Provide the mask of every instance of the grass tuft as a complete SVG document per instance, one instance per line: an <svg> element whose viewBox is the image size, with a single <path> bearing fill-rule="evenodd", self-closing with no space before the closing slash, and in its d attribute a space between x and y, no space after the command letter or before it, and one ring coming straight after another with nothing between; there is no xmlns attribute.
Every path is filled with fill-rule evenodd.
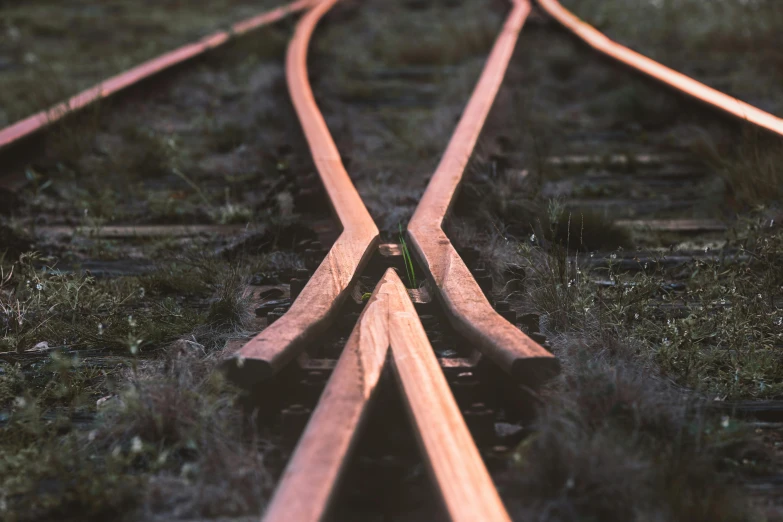
<svg viewBox="0 0 783 522"><path fill-rule="evenodd" d="M404 232L401 224L399 224L399 238L407 276L410 289L418 287L415 275L415 271L410 253L404 238Z"/></svg>

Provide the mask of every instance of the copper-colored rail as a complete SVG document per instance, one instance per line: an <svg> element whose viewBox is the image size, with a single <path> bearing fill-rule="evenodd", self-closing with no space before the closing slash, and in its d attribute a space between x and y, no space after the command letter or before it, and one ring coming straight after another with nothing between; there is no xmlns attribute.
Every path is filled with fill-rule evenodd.
<svg viewBox="0 0 783 522"><path fill-rule="evenodd" d="M337 0L325 0L315 5L300 21L288 49L286 67L287 80L294 107L299 118L316 166L333 208L343 227L343 231L296 300L285 315L246 344L227 364L232 379L246 386L269 376L281 368L301 351L307 343L326 328L348 293L347 289L371 255L378 240L378 230L348 175L324 120L316 104L308 78L306 64L308 43L318 22Z"/></svg>
<svg viewBox="0 0 783 522"><path fill-rule="evenodd" d="M220 31L207 36L197 42L185 45L141 64L108 79L75 95L68 100L28 117L0 130L0 149L22 140L38 132L67 115L84 108L92 103L110 96L176 65L181 64L212 49L222 46L236 36L245 34L253 30L280 20L288 15L309 7L315 0L298 0L289 4L281 6L246 20L234 24L229 31Z"/></svg>
<svg viewBox="0 0 783 522"><path fill-rule="evenodd" d="M265 522L315 522L323 519L329 508L366 414L391 349L393 368L431 475L451 520L469 522L510 520L496 491L450 390L405 287L394 269L389 269L376 287L349 339L335 369L284 473L264 518Z"/></svg>
<svg viewBox="0 0 783 522"><path fill-rule="evenodd" d="M437 288L453 326L509 373L534 386L558 372L559 366L554 356L496 313L441 229L442 222L453 198L465 167L502 80L522 26L530 10L529 0L515 0L510 14L494 46L475 90L445 154L409 226L412 243ZM303 349L306 343L324 330L347 294L347 289L371 254L378 237L378 231L342 165L338 152L315 102L307 76L306 65L307 47L317 22L337 1L327 0L317 5L301 19L289 48L287 60L287 77L290 92L318 170L344 231L288 312L238 351L226 365L234 381L246 386L268 377L280 369Z"/></svg>
<svg viewBox="0 0 783 522"><path fill-rule="evenodd" d="M761 110L749 104L707 86L689 77L613 41L563 7L558 0L537 0L542 8L562 25L597 51L613 58L639 71L711 106L728 114L783 136L783 119Z"/></svg>
<svg viewBox="0 0 783 522"><path fill-rule="evenodd" d="M532 384L550 377L559 370L557 360L547 351L495 312L477 283L442 229L442 224L454 200L457 189L505 73L520 32L531 8L529 0L514 0L512 9L485 65L483 72L443 156L408 226L408 231L414 252L434 282L453 327L508 372Z"/></svg>

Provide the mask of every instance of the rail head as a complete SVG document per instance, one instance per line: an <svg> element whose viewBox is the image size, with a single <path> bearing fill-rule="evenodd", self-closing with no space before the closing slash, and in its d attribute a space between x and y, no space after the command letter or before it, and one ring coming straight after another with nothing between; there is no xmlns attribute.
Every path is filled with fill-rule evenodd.
<svg viewBox="0 0 783 522"><path fill-rule="evenodd" d="M532 6L527 0L516 0L500 34L495 43L476 87L441 160L408 226L408 232L414 253L431 278L453 326L508 373L523 380L528 386L536 386L559 372L559 363L553 355L528 337L494 310L442 229L442 224L453 202L466 167L503 79L521 30Z"/></svg>
<svg viewBox="0 0 783 522"><path fill-rule="evenodd" d="M314 522L324 518L332 502L371 401L381 381L381 375L391 354L393 370L431 477L451 520L458 522L488 521L506 522L510 519L494 486L441 370L413 304L402 281L393 269L388 269L376 287L352 332L332 375L281 479L263 520L267 522Z"/></svg>
<svg viewBox="0 0 783 522"><path fill-rule="evenodd" d="M126 71L111 77L47 109L27 117L0 130L0 150L11 146L28 138L70 115L98 101L109 97L159 73L223 45L235 36L239 36L261 27L278 21L288 15L304 10L319 0L298 0L289 4L278 7L233 25L229 31L219 31L205 37L196 42L185 45L142 63Z"/></svg>
<svg viewBox="0 0 783 522"><path fill-rule="evenodd" d="M378 242L379 232L346 171L324 119L315 101L307 73L307 50L312 35L319 21L338 0L326 0L318 3L300 19L288 49L286 61L286 75L289 91L320 177L343 231L298 297L286 314L243 346L239 351L224 363L230 379L245 388L271 376L301 352L307 344L326 329L335 316L348 293L349 288L371 256Z"/></svg>
<svg viewBox="0 0 783 522"><path fill-rule="evenodd" d="M745 102L721 92L653 60L612 40L562 6L558 0L536 0L542 9L559 23L595 50L612 58L676 90L727 114L776 134L783 136L783 119L773 115Z"/></svg>

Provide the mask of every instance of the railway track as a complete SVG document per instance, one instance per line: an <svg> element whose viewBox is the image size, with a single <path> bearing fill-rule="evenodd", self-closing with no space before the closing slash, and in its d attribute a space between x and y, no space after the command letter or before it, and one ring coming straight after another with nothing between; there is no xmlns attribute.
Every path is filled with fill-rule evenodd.
<svg viewBox="0 0 783 522"><path fill-rule="evenodd" d="M480 452L482 432L493 431L492 412L478 398L476 379L498 379L515 390L511 402L528 403L538 387L557 374L560 366L539 331L538 317L519 317L488 291L486 271L470 259L476 252L458 252L443 229L501 84L532 6L527 0L514 0L478 81L443 154L409 221L404 241L394 242L376 224L352 181L310 86L307 66L310 41L318 23L339 0L297 2L234 28L239 33L301 10L305 11L288 46L285 68L287 86L311 156L340 230L324 225L320 240L309 238L304 245L311 270L299 270L291 281L289 303L271 309L265 290L249 289L259 305L262 331L250 340L232 343L237 352L223 364L229 378L243 388L270 393L288 381L298 381L293 395L309 397L297 402L283 401L282 425L297 442L263 520L322 520L333 510L352 456L380 398L385 373L392 373L437 497L451 520L510 520ZM606 40L551 0L539 0L540 7L596 50L735 117L783 136L782 120L713 90ZM195 45L162 57L74 98L68 109L78 109L165 68L228 41L231 35L221 32ZM620 215L621 226L656 227L663 232L722 232L725 227L717 220L688 221L676 216L661 222ZM0 132L0 147L22 140L60 117L56 108ZM163 233L148 225L97 232L115 238L164 234L185 237L200 233L222 233L222 229L201 231L197 225ZM577 146L549 159L552 168L565 170L576 165L612 164L613 160L592 158ZM693 167L688 163L656 159L656 152L643 151L633 155L618 155L617 165L664 162L682 171ZM428 324L434 316L443 321L437 333L459 338L457 350L439 350ZM427 285L407 288L400 275L408 264L427 276ZM366 295L357 295L357 284L365 275L373 282ZM584 210L586 202L575 199L565 203ZM350 332L347 338L334 332L337 323ZM318 351L329 338L338 346ZM648 215L661 215L661 208L654 206ZM662 182L653 175L641 184ZM322 246L331 236L333 243L327 251ZM645 264L644 260L630 258L629 263ZM612 254L599 252L599 260Z"/></svg>

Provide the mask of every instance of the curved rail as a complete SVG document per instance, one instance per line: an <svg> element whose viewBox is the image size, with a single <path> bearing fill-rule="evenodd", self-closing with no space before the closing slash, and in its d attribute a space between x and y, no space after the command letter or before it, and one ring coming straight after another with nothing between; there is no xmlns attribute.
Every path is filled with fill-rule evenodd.
<svg viewBox="0 0 783 522"><path fill-rule="evenodd" d="M453 202L465 169L502 81L520 32L531 9L529 0L514 0L512 9L485 65L483 72L443 156L408 226L408 231L413 249L433 280L453 327L509 373L532 385L556 374L560 366L554 356L523 333L494 310L442 229L442 224Z"/></svg>
<svg viewBox="0 0 783 522"><path fill-rule="evenodd" d="M176 65L183 63L212 49L222 46L236 36L242 35L260 27L273 23L291 14L309 7L315 0L299 0L234 24L229 31L220 31L207 36L197 42L188 44L131 68L75 95L66 101L28 117L0 130L0 149L22 140L38 132L69 114L84 108L92 103L110 96Z"/></svg>
<svg viewBox="0 0 783 522"><path fill-rule="evenodd" d="M488 521L506 522L510 520L489 475L451 392L404 285L395 271L389 268L376 287L351 334L334 371L282 477L264 518L265 522L314 522L324 519L338 486L387 362L387 354L391 348L393 369L430 473L451 520L459 522Z"/></svg>
<svg viewBox="0 0 783 522"><path fill-rule="evenodd" d="M613 41L596 29L581 20L561 5L558 0L537 0L542 8L562 25L594 49L621 62L630 67L666 84L675 89L730 115L753 124L777 134L783 136L783 120L754 106L709 87L689 77Z"/></svg>
<svg viewBox="0 0 783 522"><path fill-rule="evenodd" d="M226 364L231 378L244 387L266 378L281 368L301 351L307 343L326 328L348 293L348 287L371 256L378 241L379 232L346 171L323 117L316 104L308 78L306 64L309 41L318 22L338 0L325 0L315 5L300 21L287 52L286 73L289 90L318 172L343 229L341 234L286 314L242 347Z"/></svg>

